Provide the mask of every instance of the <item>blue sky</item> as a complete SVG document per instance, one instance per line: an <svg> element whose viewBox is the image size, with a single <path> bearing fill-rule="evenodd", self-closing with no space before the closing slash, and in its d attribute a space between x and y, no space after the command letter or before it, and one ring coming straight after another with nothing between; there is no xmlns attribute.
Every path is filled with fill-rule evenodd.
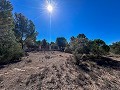
<svg viewBox="0 0 120 90"><path fill-rule="evenodd" d="M14 12L23 13L26 17L32 20L36 26L36 30L39 34L37 38L38 40L40 39L41 40L44 38L48 40L46 41L50 41L50 33L51 35L51 40L54 41L55 41L56 37L60 37L62 36L69 40L71 36L76 36L80 33L84 33L89 39L95 39L99 38L103 40L108 44L110 44L113 42L120 41L120 0L51 0L56 4L55 6L52 15L52 21L51 30L50 32L49 23L49 14L45 8L45 1L47 0L10 0L13 5L14 9L13 13Z"/></svg>

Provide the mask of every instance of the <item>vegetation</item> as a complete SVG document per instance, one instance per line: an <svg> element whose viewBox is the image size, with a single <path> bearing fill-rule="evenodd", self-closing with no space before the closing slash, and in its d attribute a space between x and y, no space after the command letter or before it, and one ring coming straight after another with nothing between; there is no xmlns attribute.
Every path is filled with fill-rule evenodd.
<svg viewBox="0 0 120 90"><path fill-rule="evenodd" d="M90 50L91 53L98 56L105 55L107 55L108 54L110 49L108 45L106 45L106 44L103 40L97 39L95 40L90 42L91 49Z"/></svg>
<svg viewBox="0 0 120 90"><path fill-rule="evenodd" d="M60 51L64 51L65 48L67 44L67 40L63 37L59 37L56 39L56 43L58 46Z"/></svg>
<svg viewBox="0 0 120 90"><path fill-rule="evenodd" d="M110 50L109 46L107 45L106 44L103 40L97 39L93 40L89 40L84 34L80 34L76 37L72 36L71 39L69 48L69 52L72 52L74 55L76 60L76 64L79 64L80 63L80 59L81 60L91 59L92 57L92 59L101 57L101 56L109 54L109 50Z"/></svg>
<svg viewBox="0 0 120 90"><path fill-rule="evenodd" d="M46 50L48 46L47 40L43 39L42 42L41 47L42 45L43 50Z"/></svg>
<svg viewBox="0 0 120 90"><path fill-rule="evenodd" d="M19 14L15 13L14 19L13 16L12 12L13 8L9 0L1 0L0 3L0 64L5 63L14 62L12 61L19 60L20 58L23 54L24 53L23 50L26 46L29 50L31 48L35 48L36 44L36 38L37 32L35 31L35 27L34 23L30 20L28 20L25 16L20 13Z"/></svg>
<svg viewBox="0 0 120 90"><path fill-rule="evenodd" d="M42 41L36 41L36 37L38 33L36 32L34 23L26 17L21 13L15 13L14 18L13 17L12 12L13 8L9 0L1 0L0 3L0 63L9 62L12 60L18 59L22 56L23 52L24 51L43 50L56 50L63 51L67 53L71 53L73 54L79 59L84 56L85 58L85 55L91 57L91 56L95 56L97 57L109 54L110 50L112 53L119 54L120 54L120 42L113 43L112 45L108 46L103 40L97 39L93 40L89 40L85 35L86 34L80 34L77 36L76 37L72 36L69 43L67 41L64 37L58 37L55 42L48 43L47 40L43 39Z"/></svg>
<svg viewBox="0 0 120 90"><path fill-rule="evenodd" d="M14 22L15 20L14 24L15 22L15 29L14 27L15 34L20 43L21 43L22 47L23 49L24 47L25 42L28 48L29 48L34 45L35 41L36 41L36 37L37 33L35 30L35 26L33 22L32 21L27 19L25 16L20 13L19 14L15 13L15 17Z"/></svg>
<svg viewBox="0 0 120 90"><path fill-rule="evenodd" d="M115 43L114 42L111 46L110 44L110 49L112 53L116 54L120 54L120 41Z"/></svg>
<svg viewBox="0 0 120 90"><path fill-rule="evenodd" d="M0 3L0 64L3 63L8 63L15 60L20 58L22 54L22 50L20 45L17 41L13 31L14 26L13 22L12 11L13 10L12 6L10 2L5 0L1 0Z"/></svg>
<svg viewBox="0 0 120 90"><path fill-rule="evenodd" d="M71 37L70 46L71 49L73 53L78 54L89 54L99 56L108 54L109 50L110 49L108 45L106 45L106 44L103 40L97 39L93 40L93 41L88 39L84 34L80 34L76 37Z"/></svg>
<svg viewBox="0 0 120 90"><path fill-rule="evenodd" d="M111 57L111 58L104 56L110 53L119 54L120 54L120 41L112 44L113 45L108 46L103 40L99 39L91 40L87 38L85 34L79 34L77 37L73 36L70 38L70 42L67 42L66 38L64 37L57 37L56 41L54 42L49 42L48 43L46 39L36 41L36 37L38 33L36 32L34 23L26 17L21 13L15 13L14 17L12 13L13 8L10 2L10 0L0 0L0 90L20 90L18 89L24 90L28 89L29 90L33 90L34 87L37 90L42 90L40 89L49 90L79 90L83 89L88 90L93 90L97 88L99 90L120 90L120 61L116 58L119 57L120 59L120 55L115 55L115 58ZM26 56L22 62L13 64L14 65L3 65L6 64L13 63L19 61L23 55L27 55ZM39 52L31 53L26 53L28 52L32 52L33 51L45 51L43 53ZM54 51L62 51L60 52L52 52ZM53 50L49 52L45 52L46 51L50 51L48 50ZM71 54L66 54L69 53ZM112 60L115 59L117 60Z"/></svg>
<svg viewBox="0 0 120 90"><path fill-rule="evenodd" d="M51 50L58 50L58 45L56 43L52 42L51 42L50 46L51 44Z"/></svg>

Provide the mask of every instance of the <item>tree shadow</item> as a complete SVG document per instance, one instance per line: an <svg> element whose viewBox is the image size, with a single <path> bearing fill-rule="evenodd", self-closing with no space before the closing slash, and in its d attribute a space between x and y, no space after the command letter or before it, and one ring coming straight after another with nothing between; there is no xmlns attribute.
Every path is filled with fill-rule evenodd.
<svg viewBox="0 0 120 90"><path fill-rule="evenodd" d="M5 67L10 65L13 64L17 63L23 60L14 60L16 61L12 61L5 63L0 63L0 69L5 68Z"/></svg>
<svg viewBox="0 0 120 90"><path fill-rule="evenodd" d="M97 63L97 65L110 68L120 70L120 61L114 60L110 58L106 57L101 57L97 59L93 59L91 60Z"/></svg>

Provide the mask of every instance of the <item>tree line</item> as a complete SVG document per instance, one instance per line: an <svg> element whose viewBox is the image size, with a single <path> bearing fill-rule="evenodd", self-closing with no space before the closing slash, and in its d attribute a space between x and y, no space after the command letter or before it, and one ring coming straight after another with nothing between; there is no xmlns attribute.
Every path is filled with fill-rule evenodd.
<svg viewBox="0 0 120 90"><path fill-rule="evenodd" d="M36 41L37 32L35 30L35 26L33 22L27 18L22 14L20 13L16 13L14 14L12 13L13 7L10 1L8 0L0 0L0 63L8 63L12 61L13 62L15 60L19 60L22 55L23 57L24 53L24 49L23 51L25 44L26 46L29 42L31 44Z"/></svg>
<svg viewBox="0 0 120 90"><path fill-rule="evenodd" d="M13 7L10 1L8 0L0 0L0 63L6 63L13 62L20 59L23 55L24 55L25 51L36 51L45 50L43 51L50 50L56 50L68 53L77 54L85 54L101 56L102 55L106 55L110 52L117 54L120 54L120 42L113 43L112 45L108 46L103 40L97 39L93 40L89 40L84 34L79 34L79 35L75 37L73 35L70 39L70 42L67 41L66 38L62 37L58 37L55 42L46 42L48 41L44 39L42 40L36 40L36 35L37 37L38 33L35 28L35 26L32 20L30 20L21 13L17 13L13 14L12 11L13 11Z"/></svg>

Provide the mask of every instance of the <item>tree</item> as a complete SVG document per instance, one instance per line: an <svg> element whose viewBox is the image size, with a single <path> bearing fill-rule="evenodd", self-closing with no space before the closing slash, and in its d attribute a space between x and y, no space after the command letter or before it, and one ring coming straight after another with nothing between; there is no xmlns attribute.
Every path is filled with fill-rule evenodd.
<svg viewBox="0 0 120 90"><path fill-rule="evenodd" d="M29 37L26 41L25 39L25 43L24 43L28 51L33 51L37 49L38 47L34 40L30 38Z"/></svg>
<svg viewBox="0 0 120 90"><path fill-rule="evenodd" d="M23 49L24 41L26 39L28 27L27 29L27 22L28 22L27 18L20 13L19 14L15 13L15 20L14 18L15 24L15 30L14 28L15 34L16 36L19 41L22 45L22 47Z"/></svg>
<svg viewBox="0 0 120 90"><path fill-rule="evenodd" d="M14 18L15 27L14 32L15 30L15 34L17 38L22 45L22 49L24 46L25 41L30 40L34 41L35 43L36 39L37 33L35 30L35 26L34 23L30 20L28 20L25 16L20 13L19 14L15 13L15 20Z"/></svg>
<svg viewBox="0 0 120 90"><path fill-rule="evenodd" d="M109 54L108 53L110 49L108 45L106 45L106 44L103 40L97 39L93 40L95 41L89 40L84 34L80 34L76 37L71 37L70 44L70 48L72 51L73 52L77 54L93 54L98 56L103 55Z"/></svg>
<svg viewBox="0 0 120 90"><path fill-rule="evenodd" d="M42 45L42 41L38 40L37 42L36 40L36 44L39 45L37 46Z"/></svg>
<svg viewBox="0 0 120 90"><path fill-rule="evenodd" d="M120 41L118 42L116 42L111 45L110 46L110 51L115 54L120 54Z"/></svg>
<svg viewBox="0 0 120 90"><path fill-rule="evenodd" d="M79 38L86 38L85 34L80 34L76 37Z"/></svg>
<svg viewBox="0 0 120 90"><path fill-rule="evenodd" d="M70 38L71 42L75 40L76 38L73 36Z"/></svg>
<svg viewBox="0 0 120 90"><path fill-rule="evenodd" d="M52 42L50 43L51 47L51 50L58 50L58 47L56 43Z"/></svg>
<svg viewBox="0 0 120 90"><path fill-rule="evenodd" d="M94 42L96 45L101 46L102 46L106 45L104 41L99 39L95 39Z"/></svg>
<svg viewBox="0 0 120 90"><path fill-rule="evenodd" d="M26 35L26 39L25 37L24 43L27 47L29 49L36 50L38 46L37 47L36 40L37 32L35 31L35 27L34 23L30 20L27 22L28 24L27 28L28 26L27 30L28 28Z"/></svg>
<svg viewBox="0 0 120 90"><path fill-rule="evenodd" d="M0 3L0 63L8 63L15 60L19 59L22 55L22 49L20 45L17 41L13 31L14 25L13 23L12 10L13 9L11 3L7 0L1 0Z"/></svg>
<svg viewBox="0 0 120 90"><path fill-rule="evenodd" d="M48 44L47 45L47 40L43 39L42 41L42 45L41 45L44 50L46 49Z"/></svg>
<svg viewBox="0 0 120 90"><path fill-rule="evenodd" d="M8 30L12 30L13 28L13 21L12 12L13 8L11 4L8 0L0 0L0 29L1 31Z"/></svg>
<svg viewBox="0 0 120 90"><path fill-rule="evenodd" d="M64 50L67 44L67 40L63 37L59 37L56 39L56 43L61 51L65 51Z"/></svg>
<svg viewBox="0 0 120 90"><path fill-rule="evenodd" d="M110 49L108 45L106 45L106 44L103 40L97 39L93 40L95 41L91 41L91 47L90 45L91 49L91 53L93 53L95 55L99 56L108 54L108 53Z"/></svg>
<svg viewBox="0 0 120 90"><path fill-rule="evenodd" d="M87 37L83 34L80 34L76 37L71 37L70 45L70 49L76 53L83 54L88 54L89 52L88 43L89 41Z"/></svg>
<svg viewBox="0 0 120 90"><path fill-rule="evenodd" d="M28 28L26 38L25 40L29 39L29 38L33 40L35 42L36 41L36 37L38 33L35 31L35 27L34 23L30 20L28 22Z"/></svg>

